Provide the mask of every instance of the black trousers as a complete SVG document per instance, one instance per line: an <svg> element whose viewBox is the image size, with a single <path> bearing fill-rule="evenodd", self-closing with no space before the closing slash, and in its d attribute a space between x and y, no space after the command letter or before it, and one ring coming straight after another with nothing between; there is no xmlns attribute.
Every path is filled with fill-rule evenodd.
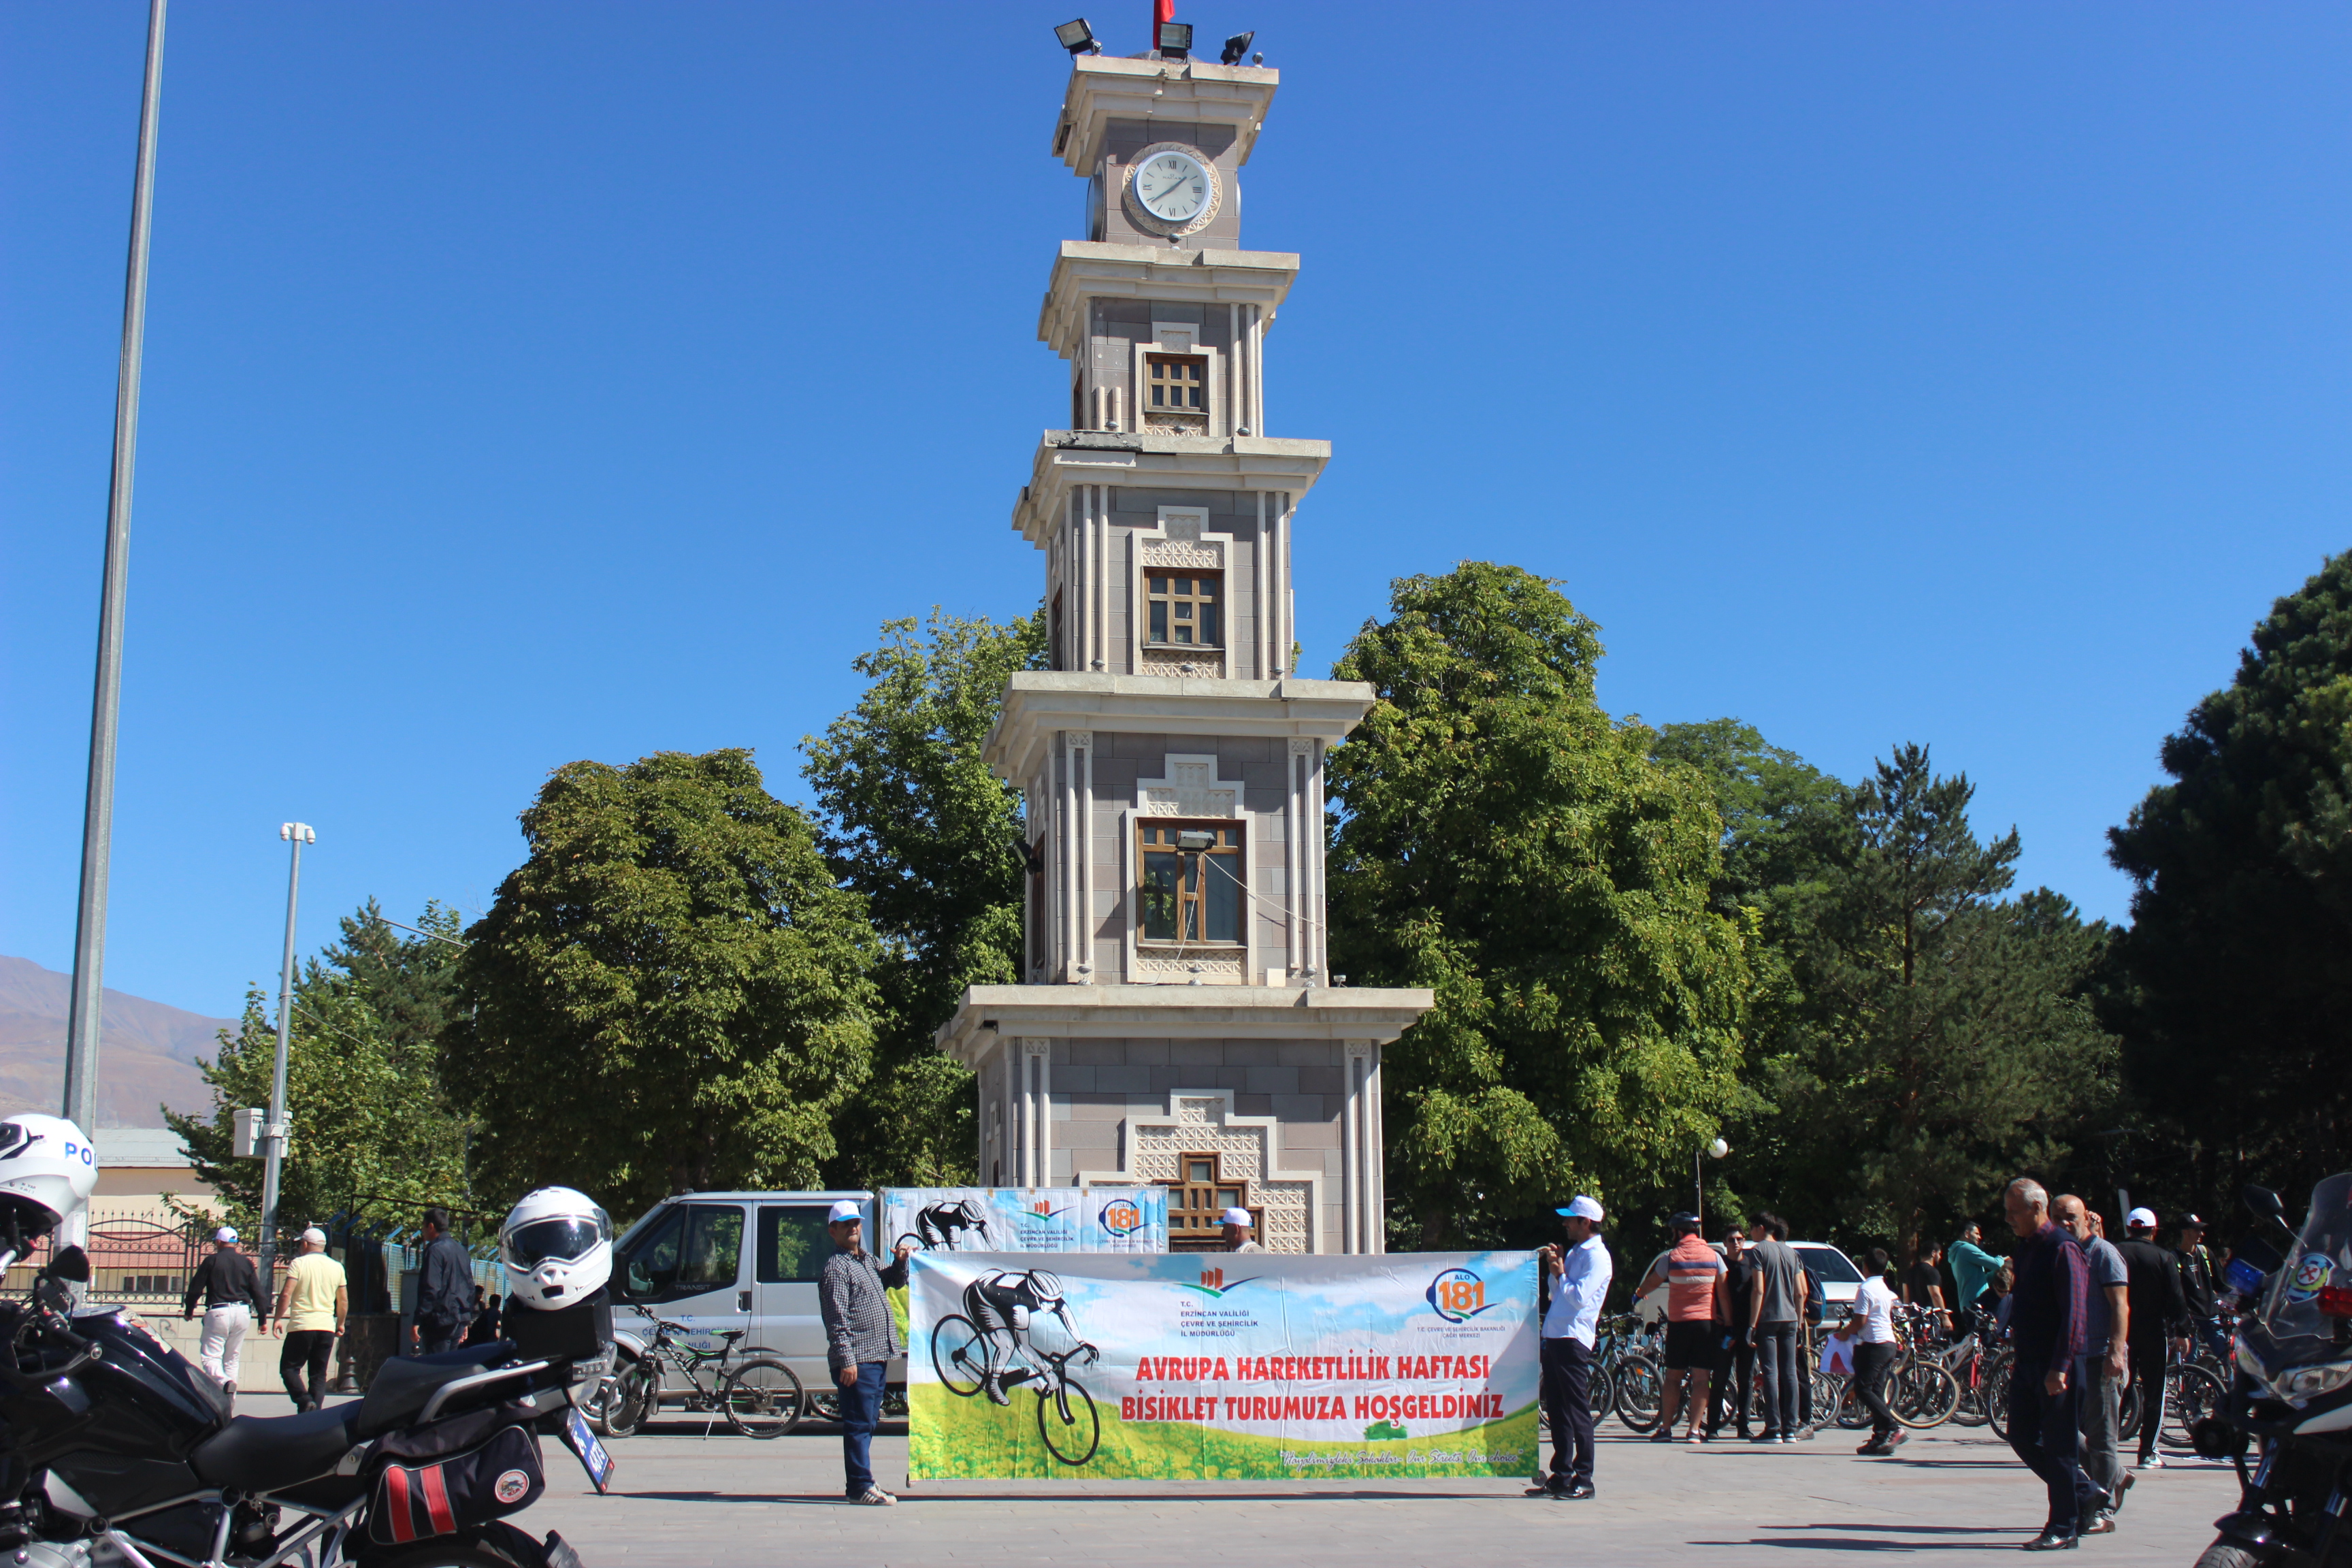
<svg viewBox="0 0 2352 1568"><path fill-rule="evenodd" d="M2144 1463L2154 1454L2162 1423L2163 1394L2168 1360L2168 1342L2160 1336L2144 1340L2136 1337L2127 1342L2128 1369L2131 1381L2139 1386L2141 1416L2137 1435L2137 1458Z"/></svg>
<svg viewBox="0 0 2352 1568"><path fill-rule="evenodd" d="M2009 1442L2021 1459L2044 1482L2048 1496L2047 1528L2073 1533L2100 1494L2080 1464L2080 1384L2070 1375L2066 1389L2055 1395L2046 1393L2042 1373L2019 1364L2012 1375Z"/></svg>
<svg viewBox="0 0 2352 1568"><path fill-rule="evenodd" d="M281 1380L298 1412L320 1407L327 1386L327 1372L336 1337L331 1330L291 1331L285 1333L280 1363ZM303 1386L302 1374L307 1371L308 1387Z"/></svg>
<svg viewBox="0 0 2352 1568"><path fill-rule="evenodd" d="M1793 1434L1801 1421L1796 1344L1799 1325L1793 1321L1760 1322L1755 1328L1754 1352L1762 1390L1763 1426L1766 1435Z"/></svg>
<svg viewBox="0 0 2352 1568"><path fill-rule="evenodd" d="M1857 1342L1853 1349L1854 1380L1859 1397L1873 1418L1874 1437L1883 1438L1892 1434L1898 1425L1884 1394L1897 1347L1892 1342Z"/></svg>
<svg viewBox="0 0 2352 1568"><path fill-rule="evenodd" d="M1593 1352L1574 1340L1564 1336L1541 1340L1541 1395L1553 1444L1550 1480L1555 1487L1592 1479L1594 1464L1594 1422L1590 1394L1590 1369Z"/></svg>
<svg viewBox="0 0 2352 1568"><path fill-rule="evenodd" d="M1755 1366L1755 1350L1736 1334L1728 1336L1730 1344L1718 1350L1715 1365L1715 1382L1711 1391L1710 1434L1721 1427L1728 1417L1737 1430L1746 1431L1748 1421L1748 1408Z"/></svg>
<svg viewBox="0 0 2352 1568"><path fill-rule="evenodd" d="M462 1328L457 1324L419 1321L416 1324L418 1355L429 1355L460 1347L462 1337Z"/></svg>

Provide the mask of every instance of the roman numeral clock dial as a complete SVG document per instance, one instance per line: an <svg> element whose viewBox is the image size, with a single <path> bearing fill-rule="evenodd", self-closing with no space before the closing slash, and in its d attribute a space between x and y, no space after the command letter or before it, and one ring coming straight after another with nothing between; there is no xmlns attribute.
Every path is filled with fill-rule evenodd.
<svg viewBox="0 0 2352 1568"><path fill-rule="evenodd" d="M1146 149L1130 165L1126 188L1128 212L1139 228L1173 237L1196 232L1214 218L1222 198L1221 184L1213 163L1198 151L1180 144L1164 143Z"/></svg>

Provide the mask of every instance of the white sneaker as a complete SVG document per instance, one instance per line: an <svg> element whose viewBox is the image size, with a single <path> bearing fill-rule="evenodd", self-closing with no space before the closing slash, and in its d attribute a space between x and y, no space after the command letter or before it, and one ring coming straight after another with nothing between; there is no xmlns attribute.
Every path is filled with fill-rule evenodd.
<svg viewBox="0 0 2352 1568"><path fill-rule="evenodd" d="M861 1495L846 1500L854 1503L869 1506L894 1506L898 1500L895 1496L877 1487L870 1486Z"/></svg>
<svg viewBox="0 0 2352 1568"><path fill-rule="evenodd" d="M2151 1454L2147 1458L2139 1461L2135 1467L2136 1470L2145 1471L2164 1468L2164 1461L2160 1454Z"/></svg>

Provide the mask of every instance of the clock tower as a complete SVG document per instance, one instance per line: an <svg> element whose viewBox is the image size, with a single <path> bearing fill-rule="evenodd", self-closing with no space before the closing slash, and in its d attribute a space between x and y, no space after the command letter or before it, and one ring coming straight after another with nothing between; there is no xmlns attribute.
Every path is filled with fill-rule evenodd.
<svg viewBox="0 0 2352 1568"><path fill-rule="evenodd" d="M1241 248L1241 180L1279 80L1276 70L1175 58L1077 56L1052 134L1052 153L1087 184L1087 235L1061 242L1043 302L1038 333L1072 368L1067 426L1044 432L1011 522L1043 558L1052 668L1013 676L985 756L1025 796L1029 861L1024 984L971 988L938 1043L978 1075L980 1180L994 1186L1168 1184L1173 1245L1210 1246L1220 1210L1244 1207L1269 1250L1350 1254L1382 1251L1381 1051L1433 1004L1428 990L1351 988L1328 972L1324 919L1324 756L1372 704L1368 684L1301 679L1293 669L1291 538L1302 505L1329 458L1328 442L1273 436L1265 411L1263 346L1299 264L1297 255Z"/></svg>

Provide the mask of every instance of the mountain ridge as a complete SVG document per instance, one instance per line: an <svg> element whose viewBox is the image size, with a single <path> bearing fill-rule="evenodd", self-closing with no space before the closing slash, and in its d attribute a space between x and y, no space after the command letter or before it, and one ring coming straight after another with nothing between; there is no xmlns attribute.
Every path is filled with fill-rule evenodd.
<svg viewBox="0 0 2352 1568"><path fill-rule="evenodd" d="M98 1126L155 1127L163 1125L162 1106L182 1113L202 1111L212 1102L195 1059L217 1051L217 1032L236 1021L205 1016L110 988L105 990L100 1018ZM70 1003L70 976L22 958L0 955L0 1115L25 1110L54 1114L62 1100L64 1057Z"/></svg>

